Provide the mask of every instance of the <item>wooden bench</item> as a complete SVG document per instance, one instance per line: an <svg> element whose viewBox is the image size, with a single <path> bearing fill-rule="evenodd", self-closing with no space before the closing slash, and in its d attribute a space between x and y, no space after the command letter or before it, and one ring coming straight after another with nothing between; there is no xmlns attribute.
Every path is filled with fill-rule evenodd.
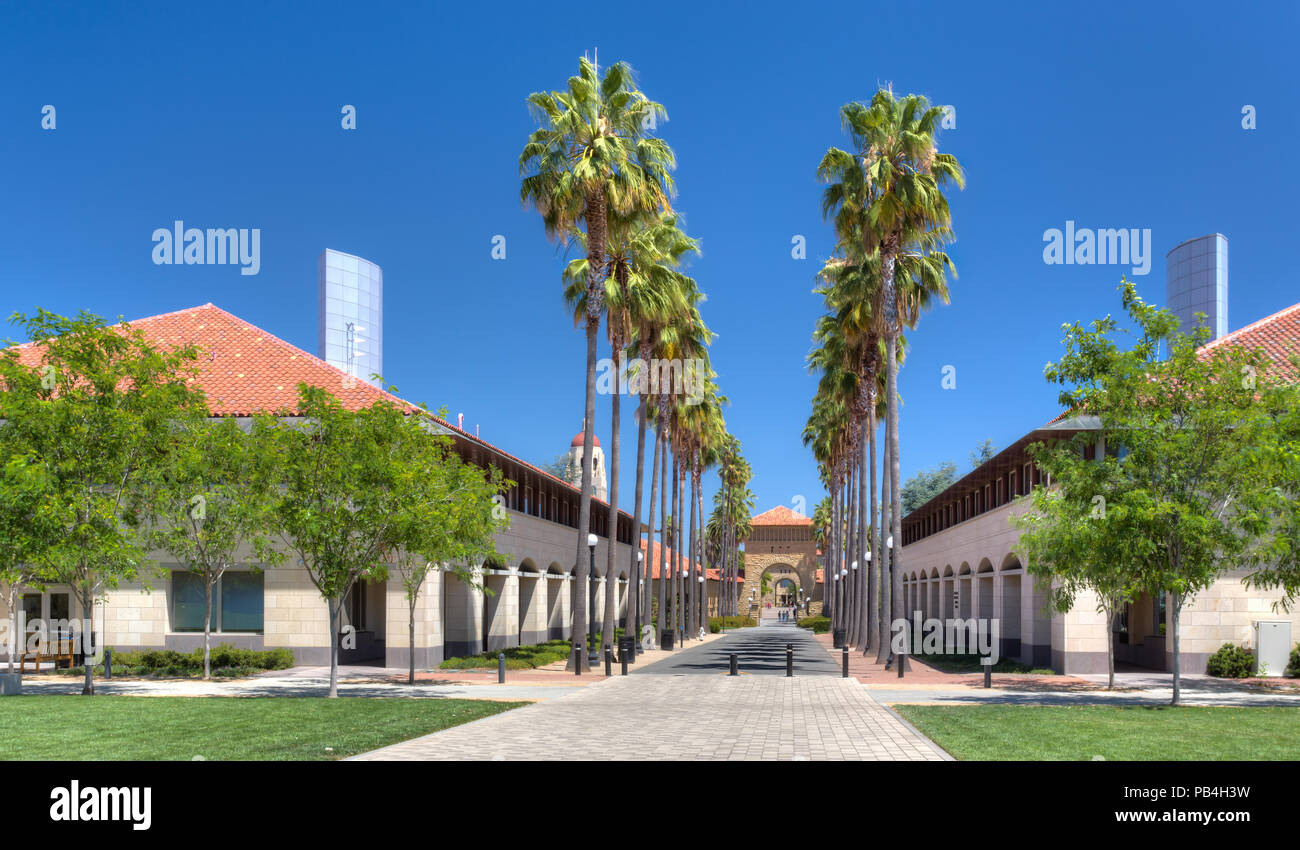
<svg viewBox="0 0 1300 850"><path fill-rule="evenodd" d="M39 673L42 661L53 661L57 669L60 661L66 661L66 665L69 669L73 667L74 661L73 657L76 643L75 639L69 638L62 638L51 641L39 643L35 652L24 652L20 657L20 673L26 671L26 665L30 659L35 664L34 671Z"/></svg>

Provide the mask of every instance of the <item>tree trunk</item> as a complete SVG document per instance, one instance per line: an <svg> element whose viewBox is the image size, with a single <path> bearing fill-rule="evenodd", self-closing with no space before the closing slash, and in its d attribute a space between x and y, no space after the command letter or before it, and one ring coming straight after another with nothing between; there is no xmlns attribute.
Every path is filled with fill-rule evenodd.
<svg viewBox="0 0 1300 850"><path fill-rule="evenodd" d="M849 563L847 616L846 633L849 645L857 646L857 615L860 598L858 592L858 559L859 555L857 535L857 512L855 464L849 463L847 480L848 484L848 540L847 559Z"/></svg>
<svg viewBox="0 0 1300 850"><path fill-rule="evenodd" d="M636 474L635 481L633 545L630 556L629 573L630 577L629 600L624 626L626 635L631 636L635 642L640 640L640 632L643 579L643 566L648 560L648 546L646 556L639 563L640 541L642 520L646 433L646 399L643 393L639 399L637 411L638 432ZM653 527L653 504L652 506L649 526ZM649 363L643 356L642 363Z"/></svg>
<svg viewBox="0 0 1300 850"><path fill-rule="evenodd" d="M679 461L677 452L669 442L665 448L672 454L672 475L670 483L671 501L671 547L669 552L671 577L669 624L675 635L677 648L681 646L679 620L680 562L678 557L680 516L679 491L678 483L679 477Z"/></svg>
<svg viewBox="0 0 1300 850"><path fill-rule="evenodd" d="M698 635L699 627L699 589L701 585L699 579L703 574L700 565L696 544L696 501L695 494L698 486L697 481L696 459L692 454L691 461L691 487L689 493L690 502L688 563L692 564L692 575L690 581L690 595L691 603L689 621L689 628L692 635Z"/></svg>
<svg viewBox="0 0 1300 850"><path fill-rule="evenodd" d="M15 655L18 651L19 631L17 604L17 584L10 584L7 599L7 603L10 614L10 631L7 649L8 659L8 673L12 674L14 670Z"/></svg>
<svg viewBox="0 0 1300 850"><path fill-rule="evenodd" d="M91 584L89 580L82 581L81 594L82 610L88 629L83 629L82 640L84 678L82 695L94 695L93 666L93 657L86 650L91 648L87 631L93 632L93 595L91 591Z"/></svg>
<svg viewBox="0 0 1300 850"><path fill-rule="evenodd" d="M869 474L869 505L864 506L864 526L868 536L866 547L873 556L868 563L867 612L867 639L863 647L864 656L879 643L880 598L879 575L880 553L875 531L875 520L877 509L876 474L876 435L873 400L868 416L868 438L864 443L864 450L869 452L868 468L864 468L863 472Z"/></svg>
<svg viewBox="0 0 1300 850"><path fill-rule="evenodd" d="M888 459L890 434L886 427L881 468L881 485L882 485L878 558L880 574L879 579L880 599L879 630L880 638L877 650L877 663L886 663L889 659L891 647L892 590L890 552L885 544L890 511L890 480Z"/></svg>
<svg viewBox="0 0 1300 850"><path fill-rule="evenodd" d="M1173 636L1173 666L1172 693L1171 706L1178 706L1180 697L1180 614L1184 599L1184 594L1174 592L1173 597L1172 626Z"/></svg>
<svg viewBox="0 0 1300 850"><path fill-rule="evenodd" d="M589 583L591 579L587 540L591 527L591 497L593 485L593 474L595 394L599 316L593 323L589 316L586 330L587 358L583 452L581 482L579 527L575 575L577 590L573 615L572 634L578 647L577 662L583 670L588 666L587 651ZM572 663L572 658L565 666Z"/></svg>
<svg viewBox="0 0 1300 850"><path fill-rule="evenodd" d="M891 489L890 534L892 541L890 557L892 610L896 619L906 618L907 614L903 609L905 602L903 595L903 566L901 562L902 543L899 423L897 380L897 335L893 332L887 342L887 378L890 403L887 412L887 424L890 440L889 444ZM905 671L908 667L905 657L902 661Z"/></svg>
<svg viewBox="0 0 1300 850"><path fill-rule="evenodd" d="M211 672L210 663L210 645L212 610L212 600L213 580L209 577L205 584L205 613L204 636L204 680L210 679Z"/></svg>
<svg viewBox="0 0 1300 850"><path fill-rule="evenodd" d="M659 582L658 591L657 634L656 638L658 645L662 646L662 636L668 630L670 621L667 614L668 594L668 558L667 551L670 533L668 526L668 505L669 501L668 482L668 446L663 421L661 404L660 433L659 437L661 455L660 462L660 513Z"/></svg>
<svg viewBox="0 0 1300 850"><path fill-rule="evenodd" d="M338 670L339 633L338 624L340 610L342 602L341 598L327 600L327 606L329 614L330 630L330 668L328 697L335 699L338 695L337 686Z"/></svg>
<svg viewBox="0 0 1300 850"><path fill-rule="evenodd" d="M620 425L621 377L617 363L622 347L621 340L616 338L612 352L615 360L614 393L611 400L611 414L612 432L610 461L608 542L605 576L605 598L602 642L603 648L612 649L614 645L618 577L616 565L617 555L618 494L620 447Z"/></svg>
<svg viewBox="0 0 1300 850"><path fill-rule="evenodd" d="M1107 611L1108 634L1107 632L1108 680L1107 690L1113 690L1115 684L1114 645L1114 636L1121 608L1115 605L1110 605Z"/></svg>
<svg viewBox="0 0 1300 850"><path fill-rule="evenodd" d="M659 586L655 587L654 570L656 505L661 497L659 483L661 476L661 442L657 427L654 436L653 460L650 479L651 490L648 514L650 519L647 537L647 548L645 557L646 579L646 623L653 622L653 639L655 647L659 646L661 631L661 623L662 599L659 600L657 607L651 605L651 600L657 596L656 591L662 589L662 568L659 569ZM662 522L659 527L662 535Z"/></svg>
<svg viewBox="0 0 1300 850"><path fill-rule="evenodd" d="M418 588L409 602L408 635L409 662L408 679L408 685L415 685L415 664L414 660L415 644L415 625L414 621L416 606L416 601L418 598Z"/></svg>
<svg viewBox="0 0 1300 850"><path fill-rule="evenodd" d="M583 452L578 533L577 537L575 577L580 590L575 601L572 631L574 637L582 636L576 659L581 669L587 667L588 596L587 587L591 577L587 554L587 537L590 532L595 406L595 390L597 366L597 341L603 304L601 276L604 268L606 237L606 199L601 191L588 194L585 200L584 218L587 226L588 268L586 331L586 371L583 434Z"/></svg>
<svg viewBox="0 0 1300 850"><path fill-rule="evenodd" d="M859 540L858 544L860 576L859 584L860 603L857 616L857 627L859 638L858 649L865 651L871 639L871 630L869 613L870 597L868 590L870 563L867 559L867 552L871 550L867 487L868 481L866 450L868 446L867 437L867 423L864 418L860 423L859 450L856 457L858 488L858 520Z"/></svg>

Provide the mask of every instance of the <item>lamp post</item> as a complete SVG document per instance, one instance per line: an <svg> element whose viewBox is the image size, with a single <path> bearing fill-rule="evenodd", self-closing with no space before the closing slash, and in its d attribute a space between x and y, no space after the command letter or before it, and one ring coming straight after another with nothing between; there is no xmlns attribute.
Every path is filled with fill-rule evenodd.
<svg viewBox="0 0 1300 850"><path fill-rule="evenodd" d="M590 556L590 566L588 582L588 594L589 600L588 609L588 623L589 667L594 663L595 644L595 555L598 542L598 537L594 534L589 534L587 540Z"/></svg>
<svg viewBox="0 0 1300 850"><path fill-rule="evenodd" d="M707 588L703 569L701 569L697 577L697 582L700 602L697 608L701 610L700 629L704 633L707 629L708 614L707 607Z"/></svg>

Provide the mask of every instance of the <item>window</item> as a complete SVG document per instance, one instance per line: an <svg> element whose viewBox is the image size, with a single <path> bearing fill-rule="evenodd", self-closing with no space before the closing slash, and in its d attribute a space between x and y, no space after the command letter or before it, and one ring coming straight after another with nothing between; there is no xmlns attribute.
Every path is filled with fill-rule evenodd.
<svg viewBox="0 0 1300 850"><path fill-rule="evenodd" d="M264 574L244 571L229 571L221 578L213 589L212 602L212 627L215 632L262 633L264 625ZM185 570L176 570L172 572L171 615L171 631L176 632L203 632L205 609L205 577Z"/></svg>
<svg viewBox="0 0 1300 850"><path fill-rule="evenodd" d="M263 628L263 609L264 603L263 574L248 572L227 572L220 581L221 597L221 632L261 632Z"/></svg>

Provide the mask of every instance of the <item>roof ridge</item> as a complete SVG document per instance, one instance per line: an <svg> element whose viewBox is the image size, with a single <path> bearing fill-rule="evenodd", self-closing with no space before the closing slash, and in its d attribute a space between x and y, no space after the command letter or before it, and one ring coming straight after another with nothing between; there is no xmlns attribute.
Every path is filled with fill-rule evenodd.
<svg viewBox="0 0 1300 850"><path fill-rule="evenodd" d="M1276 320L1291 312L1300 310L1300 302L1292 305L1231 332L1220 338L1209 341L1202 346L1200 350L1205 351L1231 341L1235 338L1258 328L1258 327Z"/></svg>

